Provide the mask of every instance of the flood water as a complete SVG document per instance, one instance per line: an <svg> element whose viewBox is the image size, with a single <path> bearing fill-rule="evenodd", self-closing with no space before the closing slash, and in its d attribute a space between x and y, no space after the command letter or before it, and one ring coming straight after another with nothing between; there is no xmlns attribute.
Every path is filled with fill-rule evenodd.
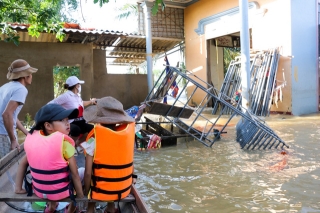
<svg viewBox="0 0 320 213"><path fill-rule="evenodd" d="M221 139L210 148L206 147L197 141L180 139L177 146L162 148L158 150L135 151L135 171L139 176L136 185L152 212L181 212L185 213L216 212L238 213L243 212L299 212L303 213L312 212L320 212L320 163L319 159L320 137L320 114L298 117L279 115L274 115L266 120L267 124L290 146L288 155L281 155L279 150L252 151L242 150L235 140L235 127L228 127ZM282 167L273 167L281 163Z"/></svg>
<svg viewBox="0 0 320 213"><path fill-rule="evenodd" d="M135 151L135 173L139 175L136 185L152 212L177 213L198 213L202 212L225 213L264 212L307 213L320 212L320 163L319 159L320 137L320 114L307 116L297 117L292 116L274 115L266 119L267 124L290 146L288 155L281 155L279 150L251 151L240 149L239 145L235 140L235 125L226 128L227 134L222 135L221 140L217 142L210 148L206 147L199 142L191 139L179 139L177 146L167 147L156 150L140 151ZM18 212L0 202L0 213ZM0 182L0 191L5 192L12 188L10 183L5 186ZM11 174L13 175L17 168L11 167ZM280 163L280 167L274 167ZM281 166L284 161L285 165Z"/></svg>

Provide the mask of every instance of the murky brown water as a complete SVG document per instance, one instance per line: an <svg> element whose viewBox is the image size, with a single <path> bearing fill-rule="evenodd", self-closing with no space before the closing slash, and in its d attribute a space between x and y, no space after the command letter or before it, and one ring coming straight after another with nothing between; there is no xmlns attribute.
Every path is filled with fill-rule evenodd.
<svg viewBox="0 0 320 213"><path fill-rule="evenodd" d="M188 141L180 140L177 146L142 152L138 150L135 154L135 170L139 176L137 187L153 212L228 212L236 213L245 212L299 212L303 213L312 212L320 212L320 163L319 159L320 137L320 115L314 115L302 117L276 115L266 120L268 124L290 147L283 170L271 169L276 163L283 162L285 157L276 150L258 151L249 151L240 149L238 144L235 140L235 127L228 127L227 132L220 141L214 144L212 148L208 148L196 141Z"/></svg>
<svg viewBox="0 0 320 213"><path fill-rule="evenodd" d="M228 127L225 134L220 141L214 144L212 148L207 148L197 141L186 141L181 138L177 146L142 152L135 151L135 172L139 175L137 187L148 205L153 212L199 213L204 212L232 213L253 212L283 212L288 213L299 212L303 213L320 212L320 163L319 159L320 137L320 115L297 117L277 115L267 118L267 123L289 146L289 154L286 158L287 163L282 170L270 169L274 165L283 162L284 158L277 150L257 151L241 150L235 139L235 127ZM2 202L0 212L16 212ZM1 184L0 191L7 191L13 187L8 184L4 188ZM13 174L16 168L11 168Z"/></svg>

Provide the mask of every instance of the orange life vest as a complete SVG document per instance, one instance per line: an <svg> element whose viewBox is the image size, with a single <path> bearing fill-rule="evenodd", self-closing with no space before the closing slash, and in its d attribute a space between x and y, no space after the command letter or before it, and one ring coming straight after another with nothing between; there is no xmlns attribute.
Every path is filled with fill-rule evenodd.
<svg viewBox="0 0 320 213"><path fill-rule="evenodd" d="M52 200L59 200L70 196L70 192L69 190L72 186L70 186L69 169L68 162L64 158L62 154L63 146L63 141L67 141L74 146L74 141L69 137L60 132L56 132L49 135L48 136L42 135L40 131L34 131L33 134L28 134L25 141L24 146L31 172L32 178L32 183L34 192L38 197L47 199Z"/></svg>
<svg viewBox="0 0 320 213"><path fill-rule="evenodd" d="M128 124L123 124L117 127L115 131L97 124L87 136L87 140L94 135L96 144L92 168L92 174L91 197L93 199L104 201L115 201L126 197L130 193L132 182L133 165L135 128L135 123Z"/></svg>

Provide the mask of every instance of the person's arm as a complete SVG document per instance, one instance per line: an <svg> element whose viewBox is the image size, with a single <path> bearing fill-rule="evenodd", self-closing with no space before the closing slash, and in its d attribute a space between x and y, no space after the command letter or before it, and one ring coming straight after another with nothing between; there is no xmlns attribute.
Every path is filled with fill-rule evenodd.
<svg viewBox="0 0 320 213"><path fill-rule="evenodd" d="M22 194L26 193L26 190L22 189L23 179L27 169L28 165L28 161L26 156L25 156L20 160L19 165L16 176L15 187L15 193L18 194Z"/></svg>
<svg viewBox="0 0 320 213"><path fill-rule="evenodd" d="M93 156L91 156L87 154L86 156L85 165L84 183L84 194L87 196L90 190L91 180L92 170Z"/></svg>
<svg viewBox="0 0 320 213"><path fill-rule="evenodd" d="M26 136L28 133L27 129L24 127L20 121L20 120L17 119L16 124L18 129L22 131Z"/></svg>
<svg viewBox="0 0 320 213"><path fill-rule="evenodd" d="M84 196L83 192L82 187L81 181L79 176L77 167L76 160L74 156L73 156L68 159L69 165L70 170L74 187L76 191L76 194L78 198L83 198Z"/></svg>
<svg viewBox="0 0 320 213"><path fill-rule="evenodd" d="M20 147L14 133L14 128L13 130L14 123L13 116L14 112L17 108L19 105L19 103L11 100L7 105L3 113L2 114L4 125L10 139L11 143L11 150L17 148L19 152L20 151Z"/></svg>
<svg viewBox="0 0 320 213"><path fill-rule="evenodd" d="M85 107L89 105L95 105L96 103L96 98L93 98L88 101L83 101L83 106Z"/></svg>

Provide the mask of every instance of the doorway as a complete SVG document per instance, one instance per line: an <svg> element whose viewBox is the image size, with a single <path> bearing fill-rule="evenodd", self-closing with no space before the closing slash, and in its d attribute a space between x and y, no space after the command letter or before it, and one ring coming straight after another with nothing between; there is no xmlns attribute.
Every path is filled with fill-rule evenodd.
<svg viewBox="0 0 320 213"><path fill-rule="evenodd" d="M80 78L80 67L78 66L54 66L53 69L53 76L54 94L54 98L58 97L60 95L65 92L64 85L65 83L67 78L71 76L78 76L76 77Z"/></svg>

